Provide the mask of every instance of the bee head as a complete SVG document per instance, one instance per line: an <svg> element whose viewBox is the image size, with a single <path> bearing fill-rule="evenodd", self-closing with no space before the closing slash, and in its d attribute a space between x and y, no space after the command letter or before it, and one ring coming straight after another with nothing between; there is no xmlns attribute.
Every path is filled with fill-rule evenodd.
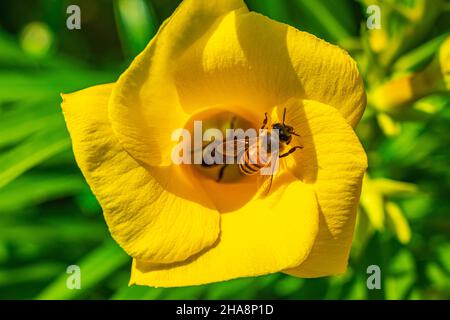
<svg viewBox="0 0 450 320"><path fill-rule="evenodd" d="M279 140L284 143L288 144L290 143L292 139L292 135L299 136L298 134L294 132L294 128L291 126L285 124L285 122L286 108L284 109L283 118L283 122L272 125L272 129L274 129L278 130L279 134Z"/></svg>
<svg viewBox="0 0 450 320"><path fill-rule="evenodd" d="M280 123L275 123L277 124L272 125L272 129L278 130L279 135L279 139L281 142L288 143L291 141L292 137L293 128L291 126L287 126Z"/></svg>

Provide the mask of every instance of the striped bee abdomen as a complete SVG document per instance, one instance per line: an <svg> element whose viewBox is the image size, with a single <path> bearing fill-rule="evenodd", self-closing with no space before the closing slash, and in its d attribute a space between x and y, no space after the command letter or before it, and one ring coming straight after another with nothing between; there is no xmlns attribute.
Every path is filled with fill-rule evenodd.
<svg viewBox="0 0 450 320"><path fill-rule="evenodd" d="M254 148L250 147L245 150L242 161L239 164L239 170L245 175L252 175L256 174L263 168L267 166L267 161L262 161L264 160L260 158L258 151L259 148L254 147Z"/></svg>

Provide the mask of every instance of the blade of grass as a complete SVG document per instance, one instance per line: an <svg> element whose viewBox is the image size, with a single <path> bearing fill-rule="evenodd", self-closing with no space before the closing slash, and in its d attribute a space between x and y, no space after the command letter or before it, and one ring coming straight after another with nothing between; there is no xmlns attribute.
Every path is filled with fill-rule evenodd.
<svg viewBox="0 0 450 320"><path fill-rule="evenodd" d="M450 31L429 41L417 48L404 55L397 60L393 67L394 71L400 72L417 70L433 57L445 39L450 35Z"/></svg>
<svg viewBox="0 0 450 320"><path fill-rule="evenodd" d="M255 279L251 278L243 278L245 279L240 279L217 283L209 285L208 289L204 298L209 300L209 299L213 300L218 299L231 299L233 298L248 287L255 284Z"/></svg>
<svg viewBox="0 0 450 320"><path fill-rule="evenodd" d="M161 288L151 288L144 286L137 286L136 285L129 287L124 287L118 290L110 299L115 300L154 300L159 298L165 289Z"/></svg>
<svg viewBox="0 0 450 320"><path fill-rule="evenodd" d="M143 50L147 44L157 32L159 25L159 21L151 1L137 0L132 1L126 0L114 0L114 6L116 19L123 48L125 52L130 58L135 56Z"/></svg>
<svg viewBox="0 0 450 320"><path fill-rule="evenodd" d="M84 87L109 82L114 79L109 73L97 72L92 72L71 68L63 68L54 70L44 70L28 69L26 72L18 70L8 71L1 71L0 74L0 101L25 101L43 99L48 99L48 97L56 97L62 92L66 93L81 89Z"/></svg>
<svg viewBox="0 0 450 320"><path fill-rule="evenodd" d="M193 286L191 287L182 287L174 289L165 289L163 293L163 299L170 300L174 300L187 299L189 300L200 299L205 292L206 292L207 288L206 286Z"/></svg>
<svg viewBox="0 0 450 320"><path fill-rule="evenodd" d="M21 49L15 41L13 37L6 33L0 30L0 66L12 66L16 67L21 66L31 66L35 63L27 57L27 56Z"/></svg>
<svg viewBox="0 0 450 320"><path fill-rule="evenodd" d="M70 148L70 140L66 131L61 127L57 127L37 133L16 147L0 155L0 189L28 170L58 153Z"/></svg>
<svg viewBox="0 0 450 320"><path fill-rule="evenodd" d="M81 289L77 290L71 290L67 288L66 282L69 275L65 273L65 269L57 279L45 288L43 290L36 298L40 300L63 299L74 299L88 292L93 287L125 265L130 262L130 258L122 251L118 245L111 240L109 240L101 246L97 248L86 256L80 261L75 264L80 267L81 275Z"/></svg>
<svg viewBox="0 0 450 320"><path fill-rule="evenodd" d="M290 17L290 13L288 5L290 5L287 2L275 0L268 0L264 1L254 0L247 0L246 2L250 10L259 12L269 17L278 21L291 24L292 22Z"/></svg>
<svg viewBox="0 0 450 320"><path fill-rule="evenodd" d="M43 247L50 245L48 244L57 245L63 243L94 243L100 241L105 237L107 233L103 222L98 222L90 220L75 218L70 218L70 223L67 222L68 217L67 215L60 219L52 218L43 219L42 217L33 217L27 216L22 219L16 216L9 216L0 216L0 240L19 245L23 245L29 243Z"/></svg>
<svg viewBox="0 0 450 320"><path fill-rule="evenodd" d="M354 11L352 5L352 1L346 0L333 0L331 1L327 0L325 2L329 12L330 12L337 18L344 29L351 34L356 34L358 30L359 26L359 22L357 20L357 16Z"/></svg>
<svg viewBox="0 0 450 320"><path fill-rule="evenodd" d="M322 25L326 30L329 35L336 41L343 42L350 38L351 38L351 34L344 26L336 16L327 6L322 0L317 0L313 1L309 0L295 0L295 2L299 8L304 10L308 12L314 19L317 23Z"/></svg>
<svg viewBox="0 0 450 320"><path fill-rule="evenodd" d="M62 121L61 114L58 101L39 101L37 102L30 102L14 106L13 110L4 113L0 118L0 148L17 142L38 131L49 127L53 127Z"/></svg>
<svg viewBox="0 0 450 320"><path fill-rule="evenodd" d="M7 286L16 285L22 283L26 283L46 280L52 278L63 266L59 263L39 263L18 268L10 269L4 269L0 270L0 286Z"/></svg>
<svg viewBox="0 0 450 320"><path fill-rule="evenodd" d="M84 187L84 181L80 175L40 174L34 174L32 175L25 175L17 179L7 186L7 187L0 189L0 213L19 211L29 206L53 199L56 199L65 196L78 194Z"/></svg>

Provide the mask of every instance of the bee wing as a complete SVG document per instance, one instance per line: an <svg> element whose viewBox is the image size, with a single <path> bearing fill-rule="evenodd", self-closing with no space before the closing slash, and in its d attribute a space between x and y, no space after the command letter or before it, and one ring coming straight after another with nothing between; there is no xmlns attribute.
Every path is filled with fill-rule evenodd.
<svg viewBox="0 0 450 320"><path fill-rule="evenodd" d="M271 187L273 179L273 175L258 175L257 180L257 184L258 192L259 196L263 198L267 196L269 194Z"/></svg>
<svg viewBox="0 0 450 320"><path fill-rule="evenodd" d="M278 156L273 156L275 155L270 154L268 160L268 165L260 170L257 179L257 185L259 192L260 197L264 198L269 194L273 181L274 177L277 175L278 171L279 160Z"/></svg>
<svg viewBox="0 0 450 320"><path fill-rule="evenodd" d="M224 160L232 158L233 160L237 160L239 161L234 163L239 163L245 153L246 150L257 142L257 138L250 138L248 139L242 139L224 140L222 143L217 145L216 151L220 157L221 154Z"/></svg>

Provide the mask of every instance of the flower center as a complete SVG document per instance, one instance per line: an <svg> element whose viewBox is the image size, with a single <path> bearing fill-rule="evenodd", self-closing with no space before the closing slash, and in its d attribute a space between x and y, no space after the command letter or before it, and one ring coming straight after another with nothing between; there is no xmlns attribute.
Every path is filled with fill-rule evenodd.
<svg viewBox="0 0 450 320"><path fill-rule="evenodd" d="M236 152L228 150L232 144L234 144L231 133L240 131L244 132L251 128L255 129L255 125L242 115L221 109L211 109L196 114L190 119L185 127L190 133L191 139L191 163L190 167L199 178L205 178L220 183L236 183L246 178L240 171Z"/></svg>

